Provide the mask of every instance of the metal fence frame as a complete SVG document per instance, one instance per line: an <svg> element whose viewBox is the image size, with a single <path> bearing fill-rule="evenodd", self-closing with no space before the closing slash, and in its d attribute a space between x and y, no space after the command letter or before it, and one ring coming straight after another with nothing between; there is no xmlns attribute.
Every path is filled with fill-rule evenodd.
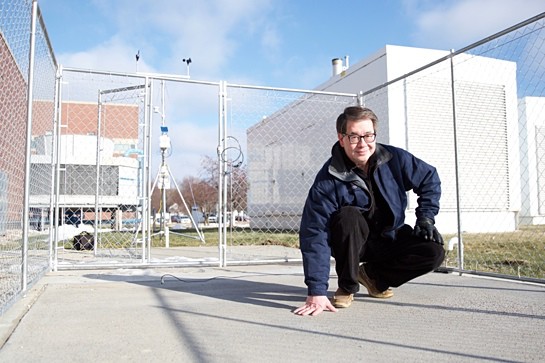
<svg viewBox="0 0 545 363"><path fill-rule="evenodd" d="M1 64L4 82L2 89L3 103L2 123L11 127L10 132L4 134L2 139L10 145L16 145L17 149L3 157L7 164L16 166L3 171L2 210L1 218L0 269L2 276L0 286L0 314L20 295L38 280L49 269L51 241L50 235L43 234L39 237L30 238L29 228L31 224L36 226L42 223L31 211L36 210L33 206L36 201L31 196L32 191L47 190L51 196L52 174L51 162L38 170L31 171L31 167L34 149L33 134L38 129L52 130L54 122L53 117L54 82L57 65L44 22L36 1L25 0L2 5L9 6L13 13L4 11L0 15L0 36L2 40ZM51 205L51 197L43 204L44 208ZM18 130L24 128L24 134ZM21 170L23 175L18 177Z"/></svg>
<svg viewBox="0 0 545 363"><path fill-rule="evenodd" d="M543 283L545 278L495 272L465 266L465 258L468 253L464 239L467 235L462 226L461 178L458 129L459 123L456 80L457 60L468 54L492 52L499 47L495 42L507 36L513 36L505 42L516 42L531 33L541 31L545 12L461 49L433 62L357 95L353 94L232 84L222 81L216 82L191 80L178 76L138 73L132 74L64 68L57 65L36 0L13 0L22 16L17 18L29 22L20 29L30 29L28 43L19 46L8 21L0 26L2 34L11 50L11 54L26 82L26 133L24 137L24 176L22 202L20 213L20 227L10 227L17 245L13 249L3 247L0 252L5 256L0 261L2 272L11 282L0 287L3 298L0 302L2 312L23 292L48 270L58 268L58 226L59 204L60 163L58 150L59 146L63 72L76 72L122 76L143 80L146 88L146 123L148 127L151 116L150 98L153 91L151 80L161 80L218 87L218 180L219 194L218 201L219 209L225 217L228 213L227 192L229 180L228 175L228 161L220 158L224 151L229 148L228 141L232 120L229 115L231 91L244 89L264 93L268 92L347 97L364 104L376 94L410 81L412 77L418 76L439 65L448 63L450 67L454 160L457 230L452 240L457 246L456 265L447 265L446 269L463 273L471 273ZM32 224L33 196L32 170L33 148L33 127L37 127L35 121L42 121L41 127L52 130L51 146L44 146L50 161L38 176L43 185L42 189L48 189L49 198L40 202L49 217L50 228L48 234L38 240L31 239L28 227ZM143 239L140 259L133 260L123 266L141 267L156 266L164 262L151 262L150 226L149 226L151 171L148 163L142 179L147 183L142 197L145 202L142 227ZM213 264L224 266L230 263L228 252L228 223L220 217L218 228L219 258ZM47 108L52 117L37 116L41 109L37 103L45 98L51 101ZM544 81L540 68L535 70L533 82L537 84ZM146 132L146 154L150 154L150 134ZM106 266L92 263L78 266L85 268ZM493 240L495 236L490 234L485 241ZM253 261L237 261L237 263L250 263ZM79 268L75 263L69 268ZM44 221L41 214L40 227ZM526 34L517 33L526 29ZM539 259L540 251L535 251ZM174 263L181 266L185 263Z"/></svg>
<svg viewBox="0 0 545 363"><path fill-rule="evenodd" d="M145 131L141 137L147 141L143 145L143 159L146 166L141 177L145 184L143 192L138 198L143 199L142 223L135 233L142 233L142 248L139 258L123 258L118 254L111 254L109 259L97 250L97 246L101 236L98 232L101 223L96 216L100 213L95 213L95 225L99 226L92 231L94 238L93 256L84 256L89 259L81 266L81 252L74 257L59 254L66 249L67 239L73 236L61 236L57 233L54 238L55 252L52 265L54 270L61 269L85 267L85 268L138 267L165 265L172 265L172 263L153 256L151 239L153 231L150 224L151 208L151 191L156 185L158 180L153 181L151 162L152 148L151 144L153 123L151 113L153 108L152 96L155 92L153 83L167 81L184 87L195 85L211 87L217 91L218 113L218 141L217 145L218 167L218 209L220 222L217 227L218 236L218 258L210 262L202 259L197 263L224 266L230 263L251 263L253 262L228 255L228 235L227 230L230 224L223 222L222 216L227 214L227 190L228 179L226 171L226 161L221 156L229 147L226 142L229 138L228 113L232 95L229 90L236 89L246 89L259 92L277 92L290 95L295 99L304 96L321 96L327 99L342 98L345 105L357 102L357 94L353 94L296 89L265 87L194 80L181 76L159 74L125 73L62 67L57 81L60 93L57 119L62 120L60 113L63 103L72 101L63 99L62 84L69 83L70 76L77 74L87 77L83 82L86 88L95 81L97 85L106 82L103 77L115 88L106 91L98 89L98 124L95 134L103 136L100 127L102 95L116 91L142 88L132 84L140 79L146 86L146 94L143 107L145 114L141 121L145 124ZM101 210L99 184L100 154L100 138L96 138L97 154L94 160L96 171L96 183L94 195L94 211ZM59 202L61 177L59 177L62 163L61 153L57 147L56 154L57 166L55 215L63 215L63 208L68 208ZM176 262L177 266L192 265L195 262ZM53 229L58 232L60 228L57 218ZM130 80L129 85L119 86L118 81L125 82ZM171 233L167 227L160 232L165 232L167 236ZM262 257L258 263L271 262ZM199 233L199 225L193 220L193 224ZM59 134L63 125L59 122ZM169 247L168 236L165 247Z"/></svg>
<svg viewBox="0 0 545 363"><path fill-rule="evenodd" d="M96 132L100 137L96 138L96 156L94 160L96 171L96 182L94 194L94 211L103 210L103 206L100 201L102 195L99 185L99 171L101 166L100 145L104 137L100 127L102 114L100 110L104 103L103 96L119 92L144 89L142 114L140 122L143 126L143 130L139 135L143 167L139 176L143 185L137 198L142 207L137 218L141 221L135 229L135 237L140 245L140 253L133 253L127 260L118 254L112 254L105 256L98 253L98 246L101 240L101 219L99 213L91 211L94 216L94 225L99 226L92 231L94 242L92 259L85 264L86 268L138 267L155 266L165 263L152 260L152 242L153 229L150 219L152 215L151 200L151 192L155 187L164 182L163 178L172 179L168 165L164 165L165 171L161 169L154 178L152 167L152 134L152 128L156 126L153 122L155 87L154 83L167 81L176 84L207 86L218 88L220 83L216 82L190 79L186 76L148 73L141 72L131 73L92 70L67 67L61 67L57 82L60 89L59 106L64 102L62 95L62 87L63 79L68 76L78 74L89 78L91 84L94 76L97 81L97 86L107 78L109 84L116 84L112 89L98 89L98 122ZM57 234L54 239L55 251L52 266L53 270L77 268L82 265L79 258L71 259L59 255L59 251L65 250L67 238ZM62 206L58 199L61 194L59 186L62 178L56 177L56 196L55 213L62 215ZM57 176L61 168L60 151L57 149ZM160 231L167 236L166 247L169 248L168 237L169 233L168 229ZM203 238L197 227L197 238ZM56 224L53 229L58 232L60 226ZM118 247L106 245L106 250ZM196 223L191 216L192 222L196 227ZM58 120L62 118L59 113ZM127 81L127 85L122 84ZM116 261L121 258L121 262Z"/></svg>
<svg viewBox="0 0 545 363"><path fill-rule="evenodd" d="M233 216L227 218L231 212L228 200L229 195L228 188L246 187L234 184L230 176L230 166L233 161L223 155L232 147L229 143L235 128L232 123L240 123L240 119L234 116L228 116L236 99L234 90L246 90L252 92L265 93L269 92L275 93L266 97L274 100L276 94L291 94L294 100L283 106L287 108L294 104L303 104L307 101L300 98L323 97L327 100L332 99L340 99L336 113L340 113L345 106L362 103L357 93L348 93L286 88L257 86L222 82L220 93L220 114L218 147L219 179L218 207L220 224L219 233L220 266L225 266L234 262L228 255L228 247L233 241L233 236L229 237L229 230L233 229ZM258 227L252 230L275 233L283 227L271 228ZM310 185L306 183L298 184L304 197ZM296 230L299 224L299 217L295 216L291 229ZM293 119L293 128L299 127L302 120ZM259 118L254 117L250 120L258 124ZM274 117L274 113L283 111L281 109L275 109L271 116ZM241 150L240 154L248 153L248 150ZM236 263L246 263L250 261L239 261ZM237 148L241 147L237 140ZM238 116L243 119L247 117ZM283 260L287 262L288 258Z"/></svg>
<svg viewBox="0 0 545 363"><path fill-rule="evenodd" d="M454 242L457 249L457 265L446 265L442 270L455 271L460 274L464 273L512 279L531 282L544 283L545 275L541 272L541 277L524 276L519 273L509 274L469 268L465 264L465 251L464 237L465 233L461 222L463 206L461 200L460 179L464 172L460 168L460 158L459 153L460 137L458 130L463 124L456 113L461 109L457 104L457 71L458 65L454 63L460 58L459 64L465 62L467 57L492 54L494 59L495 51L505 45L522 39L530 34L540 32L545 26L545 13L541 13L488 37L455 51L451 50L449 54L432 62L361 93L364 101L378 93L386 91L391 87L406 83L412 77L417 77L442 64L448 64L450 75L450 88L452 107L453 150L454 156L456 206L456 223L457 227L456 234L450 241L450 248ZM515 62L519 61L515 55L507 54L506 59L513 57ZM542 83L543 71L535 74ZM539 94L544 95L543 90L537 90ZM538 64L544 59L535 59ZM544 42L541 36L538 41Z"/></svg>

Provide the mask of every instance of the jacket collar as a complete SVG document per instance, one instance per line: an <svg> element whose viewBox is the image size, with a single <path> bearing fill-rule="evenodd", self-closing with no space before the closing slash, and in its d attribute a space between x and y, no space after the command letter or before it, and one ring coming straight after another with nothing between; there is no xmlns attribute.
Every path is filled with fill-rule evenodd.
<svg viewBox="0 0 545 363"><path fill-rule="evenodd" d="M332 153L331 162L328 169L330 174L344 181L350 181L361 180L354 171L355 165L347 156L339 141L337 141L332 148L331 155ZM382 144L377 143L375 151L369 160L371 169L375 169L379 166L387 162L391 159L392 155Z"/></svg>

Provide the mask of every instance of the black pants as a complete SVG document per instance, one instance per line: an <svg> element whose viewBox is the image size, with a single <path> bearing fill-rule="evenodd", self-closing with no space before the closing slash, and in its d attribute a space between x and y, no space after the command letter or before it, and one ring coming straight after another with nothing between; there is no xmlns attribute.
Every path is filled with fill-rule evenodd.
<svg viewBox="0 0 545 363"><path fill-rule="evenodd" d="M437 243L423 240L412 235L412 228L406 225L399 230L394 241L370 237L368 224L359 210L354 207L342 207L333 217L331 223L331 233L330 237L332 254L335 259L335 266L338 277L338 286L350 293L356 293L359 289L359 284L357 280L359 266L361 262L365 263L366 274L377 282L377 288L383 291L390 287L397 287L417 277L433 271L441 265L445 254L443 246Z"/></svg>

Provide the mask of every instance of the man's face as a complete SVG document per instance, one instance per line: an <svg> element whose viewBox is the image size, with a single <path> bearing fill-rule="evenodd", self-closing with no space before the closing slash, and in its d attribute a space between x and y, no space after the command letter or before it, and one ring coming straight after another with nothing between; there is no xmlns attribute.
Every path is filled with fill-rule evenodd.
<svg viewBox="0 0 545 363"><path fill-rule="evenodd" d="M346 127L346 135L338 134L339 141L349 159L355 163L358 167L362 168L366 166L369 159L376 149L376 140L373 134L375 133L372 121L368 119L362 120L348 121ZM349 137L352 135L353 142L357 139L357 143L351 143ZM368 135L364 138L358 138L353 135L360 136Z"/></svg>

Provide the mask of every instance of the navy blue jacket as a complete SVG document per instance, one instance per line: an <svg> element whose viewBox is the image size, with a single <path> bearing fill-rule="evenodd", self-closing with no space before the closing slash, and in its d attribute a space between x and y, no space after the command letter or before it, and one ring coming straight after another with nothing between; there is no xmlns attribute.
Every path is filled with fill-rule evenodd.
<svg viewBox="0 0 545 363"><path fill-rule="evenodd" d="M299 234L306 284L308 288L308 295L327 295L331 256L329 227L331 216L343 206L355 206L366 212L370 206L370 198L366 184L346 161L345 153L338 141L332 148L332 155L318 173L309 191L303 211ZM411 190L418 195L416 212L416 217L426 217L433 221L439 210L439 203L441 192L440 180L435 168L402 149L392 146L377 143L373 157L376 161L376 168L373 176L380 192L391 210L388 214L394 219L381 224L388 226L381 234L386 239L395 239L396 231L404 225L405 213L407 206L407 191Z"/></svg>

